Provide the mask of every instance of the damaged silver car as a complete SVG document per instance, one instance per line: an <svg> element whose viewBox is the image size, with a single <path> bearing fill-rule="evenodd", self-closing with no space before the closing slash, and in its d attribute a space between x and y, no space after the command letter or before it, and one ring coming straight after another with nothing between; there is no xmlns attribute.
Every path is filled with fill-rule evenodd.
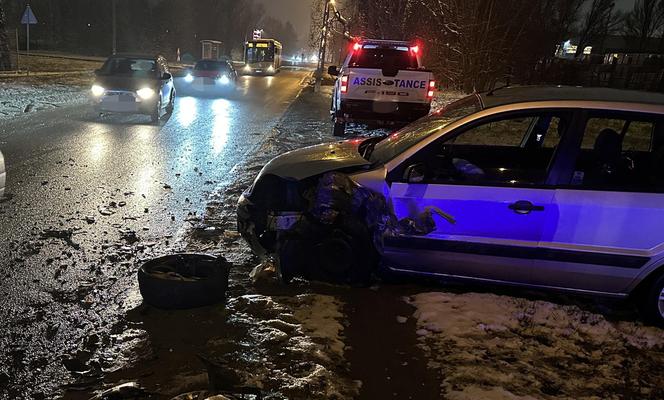
<svg viewBox="0 0 664 400"><path fill-rule="evenodd" d="M469 96L388 136L349 140L305 148L282 155L267 164L239 202L238 227L256 253L274 256L285 281L295 276L344 283L366 283L379 267L394 272L567 291L595 296L636 297L649 320L664 325L664 175L664 95L617 90L556 87L501 88L488 93Z"/></svg>

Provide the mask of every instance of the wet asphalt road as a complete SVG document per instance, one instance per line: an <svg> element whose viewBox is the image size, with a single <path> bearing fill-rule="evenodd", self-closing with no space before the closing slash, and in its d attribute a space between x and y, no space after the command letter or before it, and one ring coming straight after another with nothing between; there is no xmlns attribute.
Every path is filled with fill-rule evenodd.
<svg viewBox="0 0 664 400"><path fill-rule="evenodd" d="M67 381L78 360L108 342L100 332L112 332L119 317L141 300L126 298L126 282L134 279L133 260L172 251L185 227L195 223L204 209L207 195L220 185L234 179L231 171L277 122L300 91L308 75L306 71L285 71L275 77L240 77L236 91L219 97L189 96L181 89L173 115L164 118L159 126L150 125L148 116L105 116L99 119L87 105L60 109L21 117L0 124L0 150L4 153L8 174L7 199L0 204L0 378L0 389L5 388L12 398L22 398L17 388L22 388L26 398L50 397L60 384Z"/></svg>

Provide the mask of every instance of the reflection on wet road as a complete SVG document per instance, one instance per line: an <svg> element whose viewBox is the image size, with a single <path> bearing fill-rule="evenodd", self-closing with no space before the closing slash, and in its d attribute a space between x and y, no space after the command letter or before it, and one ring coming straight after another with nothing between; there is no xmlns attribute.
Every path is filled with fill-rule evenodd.
<svg viewBox="0 0 664 400"><path fill-rule="evenodd" d="M46 393L53 389L47 381L53 382L63 372L53 356L73 353L98 330L111 329L117 318L131 306L118 298L124 281L133 280L133 259L169 251L183 226L194 222L205 206L206 195L221 183L233 180L231 171L276 123L299 92L307 75L305 71L285 71L275 77L242 77L236 90L221 97L189 95L180 88L174 114L157 126L149 125L149 116L113 115L99 117L87 106L55 110L18 118L0 125L0 149L4 154L8 171L7 192L10 198L0 204L0 346L0 366L8 366L10 375L25 387L29 384ZM126 255L133 237L139 237L144 246L139 254ZM109 307L79 307L86 303L108 302ZM36 368L42 372L43 378L33 376ZM60 382L68 381L63 374Z"/></svg>

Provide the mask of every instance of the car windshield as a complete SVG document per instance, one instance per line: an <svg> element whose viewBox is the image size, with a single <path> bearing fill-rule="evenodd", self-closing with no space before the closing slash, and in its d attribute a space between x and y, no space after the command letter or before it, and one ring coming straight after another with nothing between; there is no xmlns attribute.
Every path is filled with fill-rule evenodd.
<svg viewBox="0 0 664 400"><path fill-rule="evenodd" d="M442 109L404 128L389 136L384 140L377 144L369 159L373 163L384 163L389 161L426 138L451 124L480 110L481 108L476 96L470 96L450 104Z"/></svg>
<svg viewBox="0 0 664 400"><path fill-rule="evenodd" d="M100 71L102 75L118 75L122 76L146 78L151 77L156 77L158 70L156 61L151 59L126 58L122 57L109 58L102 67Z"/></svg>
<svg viewBox="0 0 664 400"><path fill-rule="evenodd" d="M417 58L409 51L407 47L403 49L391 48L371 48L366 46L355 52L351 58L349 65L356 68L364 68L381 69L386 68L409 69L416 69L419 67Z"/></svg>
<svg viewBox="0 0 664 400"><path fill-rule="evenodd" d="M195 66L194 70L201 71L224 71L228 70L228 66L226 63L218 61L199 61Z"/></svg>
<svg viewBox="0 0 664 400"><path fill-rule="evenodd" d="M248 48L246 58L247 63L268 62L274 61L274 47L262 47L260 48Z"/></svg>

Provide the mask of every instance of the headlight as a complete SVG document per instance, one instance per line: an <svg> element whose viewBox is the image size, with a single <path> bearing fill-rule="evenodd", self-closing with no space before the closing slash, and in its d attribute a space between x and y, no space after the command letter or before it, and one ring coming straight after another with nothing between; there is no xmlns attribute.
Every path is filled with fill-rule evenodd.
<svg viewBox="0 0 664 400"><path fill-rule="evenodd" d="M251 67L247 65L247 66L244 67L244 71L247 72L251 72Z"/></svg>
<svg viewBox="0 0 664 400"><path fill-rule="evenodd" d="M96 97L100 97L105 93L105 89L101 86L97 85L93 85L91 89L92 94Z"/></svg>
<svg viewBox="0 0 664 400"><path fill-rule="evenodd" d="M272 65L268 67L268 71L270 72L274 72L274 68Z"/></svg>
<svg viewBox="0 0 664 400"><path fill-rule="evenodd" d="M191 73L187 74L184 78L185 82L190 83L192 83L194 80L194 78Z"/></svg>
<svg viewBox="0 0 664 400"><path fill-rule="evenodd" d="M230 82L230 80L228 76L226 75L222 75L221 77L217 79L217 82L222 85L228 85Z"/></svg>
<svg viewBox="0 0 664 400"><path fill-rule="evenodd" d="M140 98L144 100L148 100L152 98L155 94L154 90L150 88L143 88L139 90L138 89L137 94Z"/></svg>

